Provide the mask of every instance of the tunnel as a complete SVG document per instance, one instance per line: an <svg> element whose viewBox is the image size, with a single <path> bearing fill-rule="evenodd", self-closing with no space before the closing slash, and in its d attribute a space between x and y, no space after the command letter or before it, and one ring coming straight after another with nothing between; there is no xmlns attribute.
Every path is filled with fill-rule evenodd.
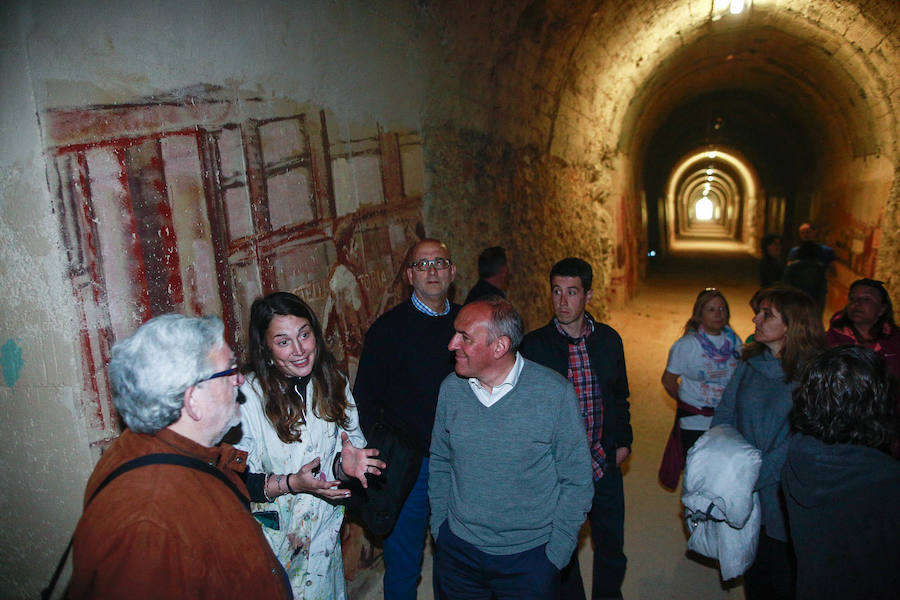
<svg viewBox="0 0 900 600"><path fill-rule="evenodd" d="M897 189L893 165L897 146L897 125L891 81L896 80L896 62L882 53L897 11L888 4L789 2L711 2L561 3L532 1L516 15L508 3L496 4L490 20L484 13L459 11L452 16L491 30L493 61L485 63L483 39L469 36L466 47L453 46L467 59L467 47L480 50L465 63L464 78L488 75L493 85L489 128L521 147L508 149L500 156L550 189L541 190L543 204L531 212L530 191L486 176L499 203L520 199L517 228L542 250L574 245L604 267L608 302L630 299L652 257L665 256L678 241L718 240L741 246L758 255L759 240L765 233L783 234L787 248L795 244L797 227L806 220L816 223L821 241L839 249L845 267L838 272L832 302L838 303L855 274L869 269L890 280L892 245L877 223L892 218ZM539 227L547 202L559 207L562 216L553 232L567 239L563 245ZM599 237L567 231L567 221L599 223ZM511 157L524 146L553 156L537 161ZM528 247L515 248L526 264L548 264ZM697 220L696 205L701 199L713 212L708 220ZM528 275L526 288L538 286L541 279ZM874 27L863 34L862 21ZM564 205L582 203L577 210Z"/></svg>
<svg viewBox="0 0 900 600"><path fill-rule="evenodd" d="M258 294L287 289L305 298L319 315L341 371L353 380L366 330L379 315L408 296L405 253L423 236L445 240L458 267L453 298L459 302L477 279L476 257L488 245L506 247L512 272L509 296L530 330L548 322L548 269L563 256L579 256L594 265L594 294L588 310L600 321L626 313L640 319L664 297L649 275L676 278L683 253L702 249L726 265L691 279L692 285L708 286L714 277L742 276L741 295L752 285L763 234L781 234L786 250L798 243L797 226L809 221L838 257L828 283L827 314L843 306L849 284L860 276L881 279L894 297L900 294L900 4L894 0L399 0L295 3L219 1L137 3L16 0L4 3L0 167L0 398L8 408L0 432L8 442L0 466L8 489L40 492L8 498L0 540L0 588L17 598L36 595L80 515L85 482L99 456L122 432L105 370L113 345L149 318L167 311L221 316L229 343L241 354L250 304ZM344 545L347 576L364 580L378 554L358 529ZM655 399L659 382L643 381L638 388Z"/></svg>

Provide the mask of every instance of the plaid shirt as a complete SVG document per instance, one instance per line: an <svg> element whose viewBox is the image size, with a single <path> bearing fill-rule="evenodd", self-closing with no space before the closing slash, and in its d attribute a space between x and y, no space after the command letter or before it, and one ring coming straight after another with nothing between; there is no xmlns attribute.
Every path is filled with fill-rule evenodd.
<svg viewBox="0 0 900 600"><path fill-rule="evenodd" d="M586 339L594 330L594 322L585 314L583 329L579 338L575 339L569 337L557 320L556 326L559 333L569 339L569 345L567 378L573 383L584 423L591 456L591 461L594 479L598 480L602 477L606 467L606 458L602 443L603 417L603 404L598 380L591 366L586 345Z"/></svg>
<svg viewBox="0 0 900 600"><path fill-rule="evenodd" d="M421 312L429 316L442 316L448 314L450 309L449 300L445 299L444 304L444 309L440 312L435 312L417 297L417 296L414 290L411 296L411 301L414 307Z"/></svg>

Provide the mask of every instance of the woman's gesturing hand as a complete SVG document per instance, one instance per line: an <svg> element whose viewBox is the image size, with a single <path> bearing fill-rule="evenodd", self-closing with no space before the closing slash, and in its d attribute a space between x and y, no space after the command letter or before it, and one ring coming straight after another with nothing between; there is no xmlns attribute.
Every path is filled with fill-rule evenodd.
<svg viewBox="0 0 900 600"><path fill-rule="evenodd" d="M350 496L350 491L345 489L338 488L340 481L335 480L329 481L319 477L321 459L318 456L306 464L296 473L288 475L290 487L295 493L310 493L329 500L338 500L346 498Z"/></svg>
<svg viewBox="0 0 900 600"><path fill-rule="evenodd" d="M346 432L341 432L342 439L341 470L349 477L358 479L363 487L367 487L366 473L377 476L381 474L381 469L386 468L386 463L375 458L379 453L379 449L369 448L357 448L352 445Z"/></svg>

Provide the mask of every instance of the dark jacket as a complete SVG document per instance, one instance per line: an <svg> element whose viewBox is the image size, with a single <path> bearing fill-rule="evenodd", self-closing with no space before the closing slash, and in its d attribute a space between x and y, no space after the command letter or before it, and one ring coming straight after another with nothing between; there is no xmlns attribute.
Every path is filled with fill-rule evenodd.
<svg viewBox="0 0 900 600"><path fill-rule="evenodd" d="M614 457L616 449L622 447L630 448L633 440L630 416L629 393L622 340L616 331L607 325L594 321L594 332L587 337L586 344L592 368L599 382L604 411L602 445L607 456ZM531 332L526 335L519 349L524 357L554 370L566 378L568 369L569 338L559 333L555 324L555 320L551 320L547 325Z"/></svg>
<svg viewBox="0 0 900 600"><path fill-rule="evenodd" d="M768 255L764 255L759 264L759 278L761 287L767 287L782 280L784 272L784 266L779 260Z"/></svg>
<svg viewBox="0 0 900 600"><path fill-rule="evenodd" d="M805 292L814 299L821 310L824 306L827 290L826 267L817 261L801 259L793 262L785 268L782 279L785 283Z"/></svg>
<svg viewBox="0 0 900 600"><path fill-rule="evenodd" d="M469 292L463 304L467 304L471 302L488 296L495 295L505 298L506 296L504 291L483 279L479 279Z"/></svg>
<svg viewBox="0 0 900 600"><path fill-rule="evenodd" d="M863 598L869 600L900 598L900 462L873 448L846 444L829 445L811 436L795 435L791 440L782 476L791 534L797 559L797 600Z"/></svg>

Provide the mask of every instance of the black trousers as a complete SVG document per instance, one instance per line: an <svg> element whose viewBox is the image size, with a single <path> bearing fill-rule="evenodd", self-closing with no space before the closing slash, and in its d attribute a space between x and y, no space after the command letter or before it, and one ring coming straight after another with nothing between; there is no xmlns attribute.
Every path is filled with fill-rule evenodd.
<svg viewBox="0 0 900 600"><path fill-rule="evenodd" d="M745 596L746 600L794 600L796 583L796 562L792 546L789 542L786 542L767 536L764 527L760 532L757 554L755 561L743 576Z"/></svg>
<svg viewBox="0 0 900 600"><path fill-rule="evenodd" d="M686 461L687 453L693 445L707 430L692 430L680 429L680 433L682 444L682 448L683 456Z"/></svg>
<svg viewBox="0 0 900 600"><path fill-rule="evenodd" d="M621 599L621 587L625 574L627 559L624 553L624 519L625 513L623 484L621 470L616 467L610 467L601 479L594 482L594 495L591 509L588 515L591 531L591 537L594 550L592 593L592 600ZM585 600L583 581L580 571L576 548L571 561L561 574L560 600Z"/></svg>

